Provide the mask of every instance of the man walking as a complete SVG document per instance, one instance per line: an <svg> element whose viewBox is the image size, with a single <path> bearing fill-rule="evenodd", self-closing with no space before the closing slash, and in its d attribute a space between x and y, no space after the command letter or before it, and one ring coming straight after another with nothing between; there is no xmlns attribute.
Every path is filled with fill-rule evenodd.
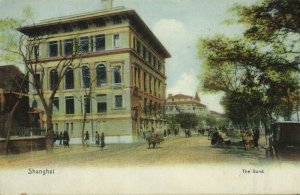
<svg viewBox="0 0 300 195"><path fill-rule="evenodd" d="M85 144L88 148L89 146L89 135L88 131L86 131L85 136Z"/></svg>
<svg viewBox="0 0 300 195"><path fill-rule="evenodd" d="M101 141L100 146L102 150L105 146L105 137L103 131L100 138L100 143Z"/></svg>

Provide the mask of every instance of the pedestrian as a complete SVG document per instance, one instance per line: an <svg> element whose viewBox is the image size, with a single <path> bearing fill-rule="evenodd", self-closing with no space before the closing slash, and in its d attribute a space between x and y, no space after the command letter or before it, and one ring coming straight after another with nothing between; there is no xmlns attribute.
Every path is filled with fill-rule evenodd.
<svg viewBox="0 0 300 195"><path fill-rule="evenodd" d="M260 133L259 128L255 128L253 133L253 137L254 147L258 149L258 142L260 137Z"/></svg>
<svg viewBox="0 0 300 195"><path fill-rule="evenodd" d="M103 131L101 134L100 141L100 146L102 150L105 146L105 137Z"/></svg>
<svg viewBox="0 0 300 195"><path fill-rule="evenodd" d="M63 136L63 143L64 147L68 146L69 148L69 135L67 131L64 131Z"/></svg>
<svg viewBox="0 0 300 195"><path fill-rule="evenodd" d="M89 146L89 135L88 131L86 131L84 141L85 139L85 144L88 148Z"/></svg>
<svg viewBox="0 0 300 195"><path fill-rule="evenodd" d="M62 146L63 135L61 131L59 134L59 145Z"/></svg>
<svg viewBox="0 0 300 195"><path fill-rule="evenodd" d="M69 135L68 131L66 131L67 139L67 146L69 147L70 138Z"/></svg>
<svg viewBox="0 0 300 195"><path fill-rule="evenodd" d="M167 135L167 133L165 129L164 131L164 137L168 136Z"/></svg>
<svg viewBox="0 0 300 195"><path fill-rule="evenodd" d="M97 147L98 145L99 147L100 136L98 132L96 130L96 135L95 138Z"/></svg>

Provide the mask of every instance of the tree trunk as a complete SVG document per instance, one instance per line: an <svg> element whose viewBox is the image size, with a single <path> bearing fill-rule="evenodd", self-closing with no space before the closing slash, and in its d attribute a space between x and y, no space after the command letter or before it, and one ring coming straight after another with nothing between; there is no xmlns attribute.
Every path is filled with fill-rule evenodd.
<svg viewBox="0 0 300 195"><path fill-rule="evenodd" d="M84 132L86 124L86 118L87 114L85 110L85 105L84 107L84 114L83 119L82 134L82 146L84 147L85 146L84 141L85 141L84 138Z"/></svg>
<svg viewBox="0 0 300 195"><path fill-rule="evenodd" d="M9 144L10 134L12 127L12 122L14 113L16 109L20 102L20 98L19 98L16 103L12 109L9 113L8 116L8 120L9 118L8 122L9 126L8 124L6 139L5 144L6 154L8 154Z"/></svg>
<svg viewBox="0 0 300 195"><path fill-rule="evenodd" d="M53 131L52 120L52 116L51 111L47 110L46 113L46 150L48 151L52 149L53 147Z"/></svg>

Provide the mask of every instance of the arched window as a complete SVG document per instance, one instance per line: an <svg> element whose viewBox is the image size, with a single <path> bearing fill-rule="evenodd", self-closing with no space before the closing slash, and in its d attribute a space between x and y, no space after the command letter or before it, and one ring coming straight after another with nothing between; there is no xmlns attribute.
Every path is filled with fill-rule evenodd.
<svg viewBox="0 0 300 195"><path fill-rule="evenodd" d="M82 87L85 88L89 88L90 86L90 72L88 67L87 66L83 66L82 69Z"/></svg>
<svg viewBox="0 0 300 195"><path fill-rule="evenodd" d="M116 68L115 66L113 70L114 78L114 84L120 84L122 82L121 77L121 67L120 66L116 66Z"/></svg>
<svg viewBox="0 0 300 195"><path fill-rule="evenodd" d="M96 67L97 81L97 87L101 87L101 85L107 82L106 73L106 67L102 64L101 64Z"/></svg>
<svg viewBox="0 0 300 195"><path fill-rule="evenodd" d="M74 87L74 76L73 69L69 67L70 68L67 68L65 76L65 89L73 89Z"/></svg>
<svg viewBox="0 0 300 195"><path fill-rule="evenodd" d="M54 69L50 71L50 90L55 90L53 89L58 88L58 74L57 70Z"/></svg>

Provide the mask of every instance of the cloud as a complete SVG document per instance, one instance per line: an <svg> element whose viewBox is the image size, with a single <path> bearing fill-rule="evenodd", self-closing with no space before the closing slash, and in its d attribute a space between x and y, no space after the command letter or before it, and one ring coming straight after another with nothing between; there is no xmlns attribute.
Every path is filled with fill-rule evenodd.
<svg viewBox="0 0 300 195"><path fill-rule="evenodd" d="M189 30L184 24L184 23L174 19L161 19L154 24L153 31L154 33L170 53L172 57L166 60L166 74L168 78L167 83L169 87L173 87L178 78L182 75L182 73L190 71L192 69L198 72L199 66L196 60L197 55L196 53L195 42L190 35Z"/></svg>
<svg viewBox="0 0 300 195"><path fill-rule="evenodd" d="M200 92L199 94L201 101L201 103L206 105L207 106L209 110L214 111L221 113L224 113L224 109L219 103L221 100L224 94L223 93L211 94L205 94Z"/></svg>
<svg viewBox="0 0 300 195"><path fill-rule="evenodd" d="M167 93L177 94L179 93L189 95L194 95L197 90L198 82L199 82L197 78L193 73L189 72L191 73L183 73L175 83L174 86L167 89Z"/></svg>

